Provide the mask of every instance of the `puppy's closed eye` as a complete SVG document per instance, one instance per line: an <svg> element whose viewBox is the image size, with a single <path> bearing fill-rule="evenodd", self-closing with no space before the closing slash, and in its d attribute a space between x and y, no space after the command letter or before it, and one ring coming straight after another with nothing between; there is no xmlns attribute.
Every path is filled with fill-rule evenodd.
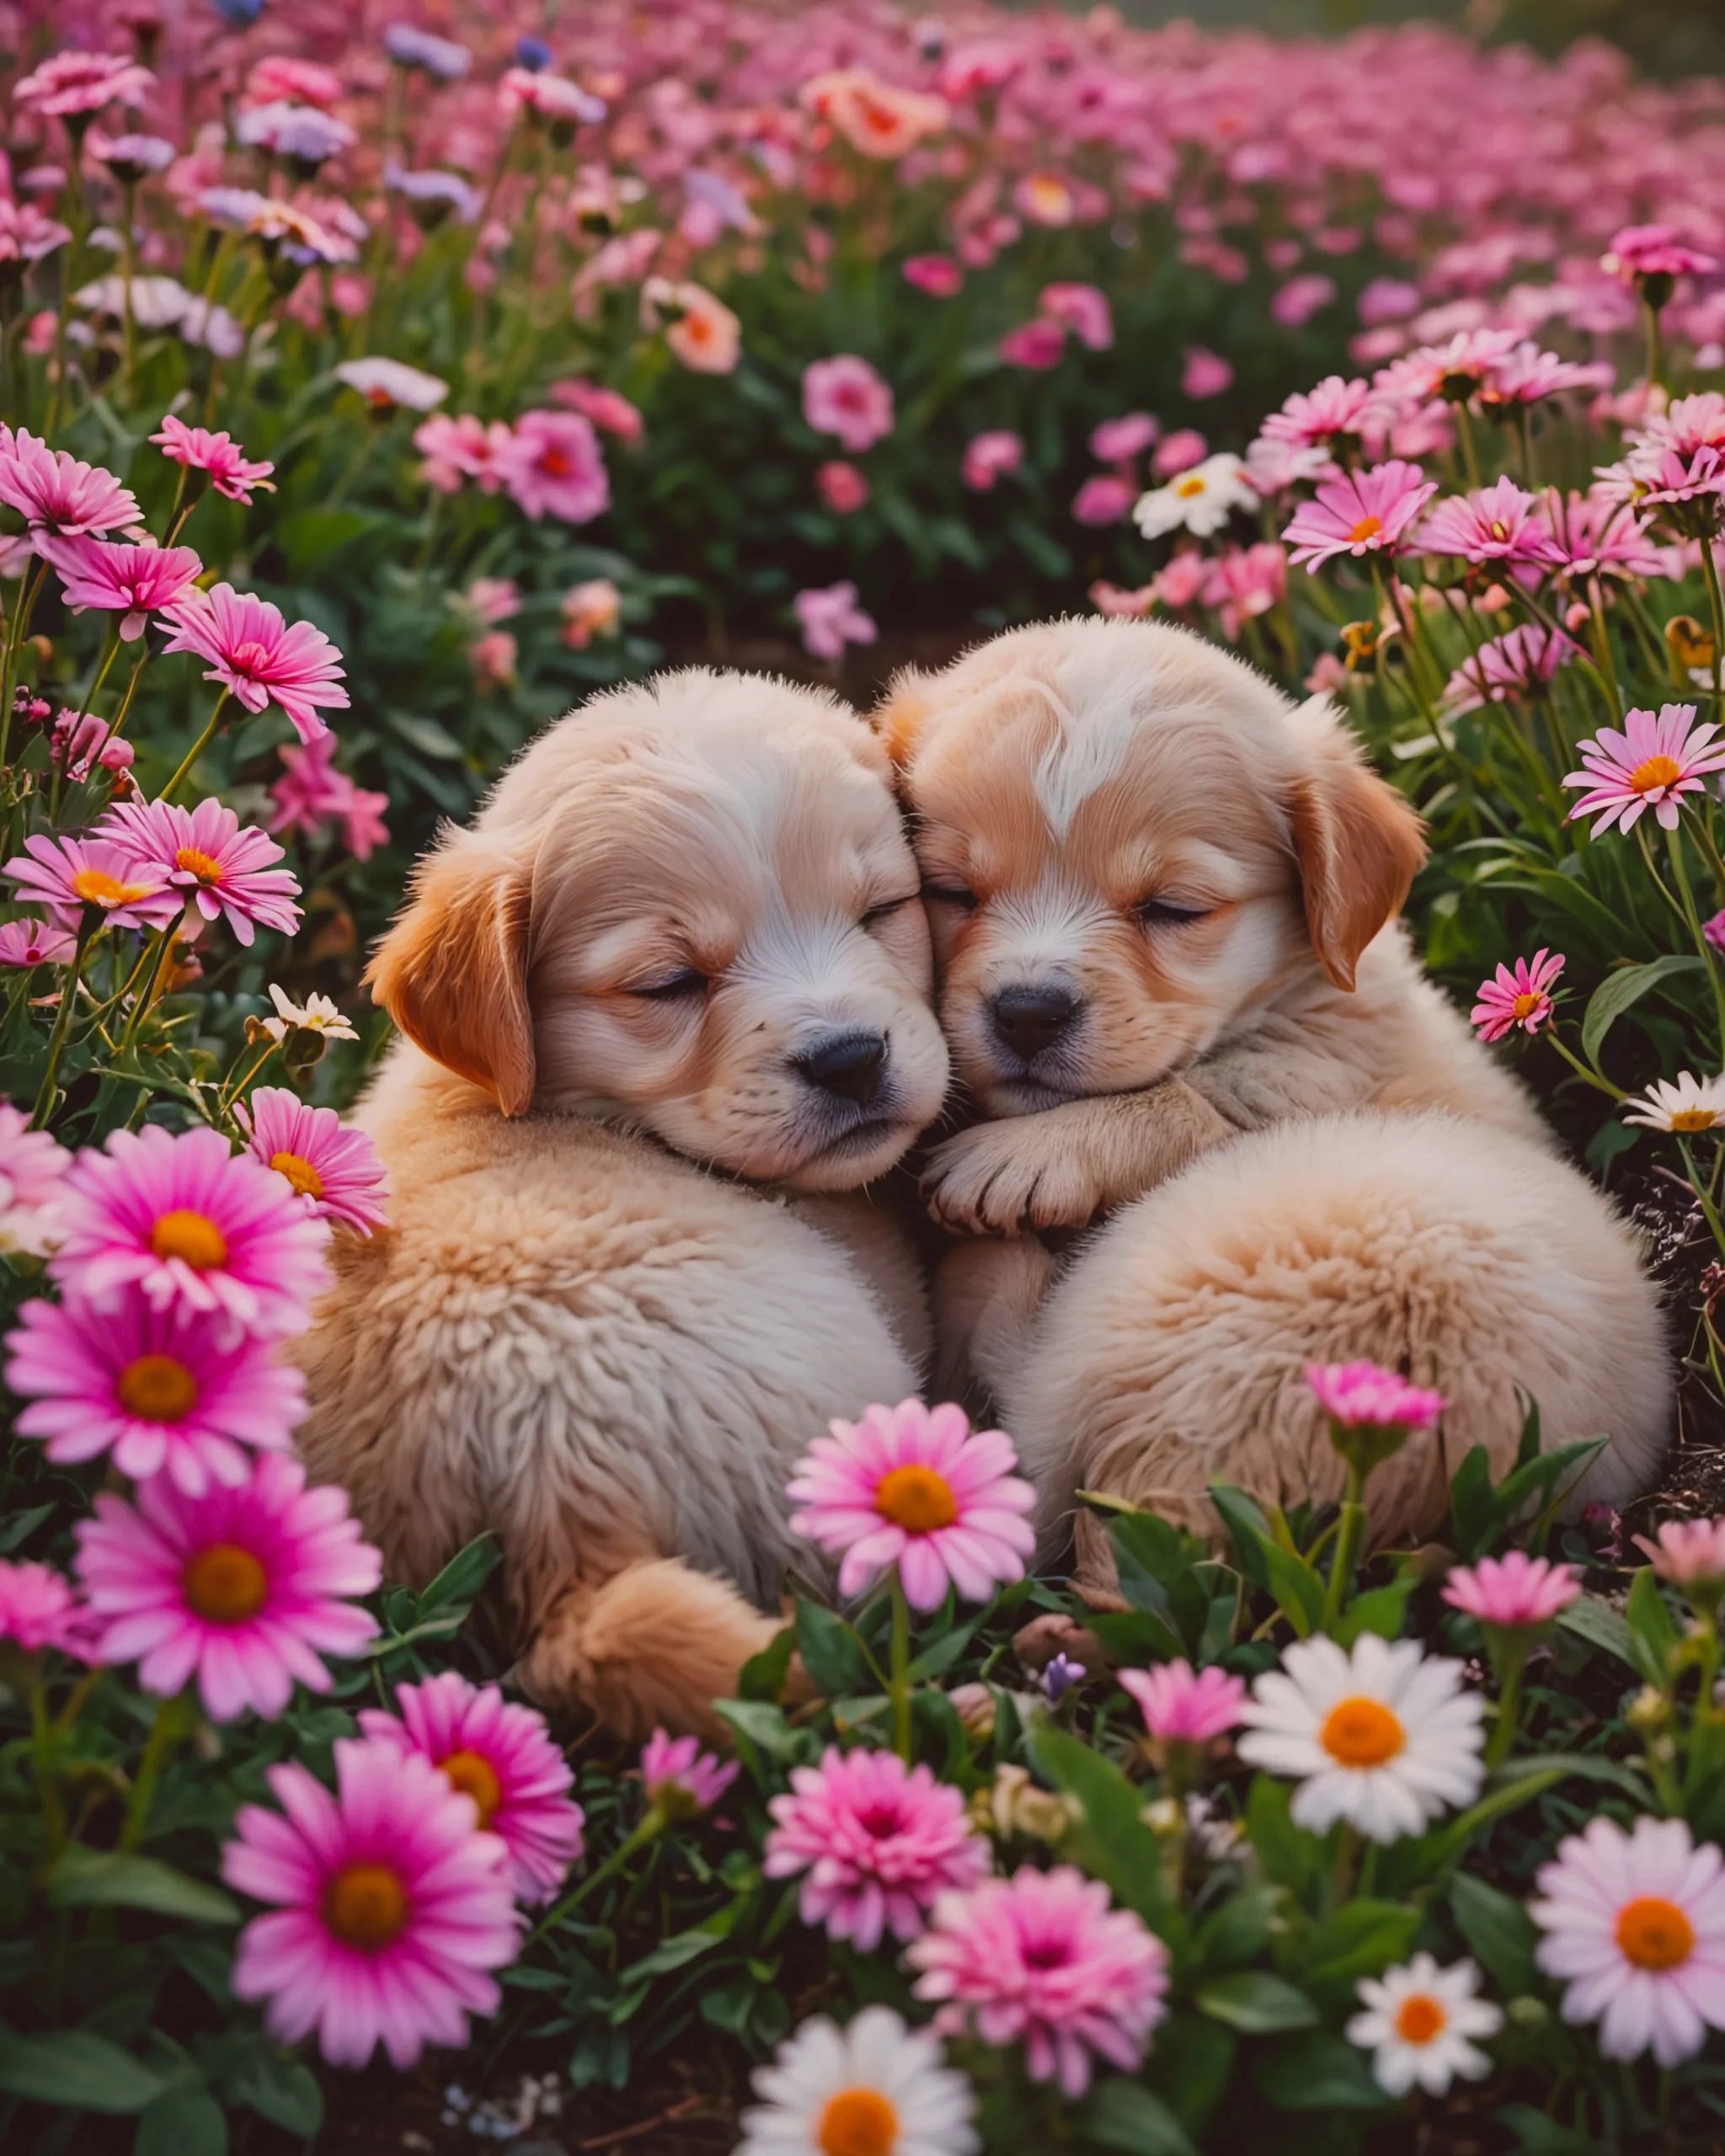
<svg viewBox="0 0 1725 2156"><path fill-rule="evenodd" d="M672 1002L693 999L697 995L703 994L709 985L708 977L692 968L686 967L642 985L628 987L624 992L639 1000L660 1002Z"/></svg>
<svg viewBox="0 0 1725 2156"><path fill-rule="evenodd" d="M861 925L867 929L889 921L918 896L917 893L912 892L870 905L861 915Z"/></svg>
<svg viewBox="0 0 1725 2156"><path fill-rule="evenodd" d="M1146 927L1183 926L1206 919L1213 910L1205 906L1152 896L1141 901L1135 910L1137 919Z"/></svg>
<svg viewBox="0 0 1725 2156"><path fill-rule="evenodd" d="M978 895L967 887L958 883L928 880L923 883L921 894L925 900L950 905L965 912L973 911L979 903Z"/></svg>

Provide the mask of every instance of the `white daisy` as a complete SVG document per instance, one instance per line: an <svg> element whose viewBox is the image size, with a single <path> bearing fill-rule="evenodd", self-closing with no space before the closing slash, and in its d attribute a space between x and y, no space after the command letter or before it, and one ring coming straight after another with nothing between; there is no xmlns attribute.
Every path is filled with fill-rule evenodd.
<svg viewBox="0 0 1725 2156"><path fill-rule="evenodd" d="M1249 1731L1236 1747L1242 1758L1272 1773L1300 1781L1290 1806L1294 1822L1317 1833L1345 1819L1371 1840L1386 1843L1420 1832L1448 1806L1467 1804L1482 1785L1482 1694L1461 1689L1462 1665L1454 1660L1423 1657L1417 1643L1365 1633L1348 1654L1326 1636L1293 1644L1284 1652L1282 1668L1260 1675L1241 1717Z"/></svg>
<svg viewBox="0 0 1725 2156"><path fill-rule="evenodd" d="M781 2046L773 2063L754 2072L752 2086L764 2102L742 2113L743 2137L733 2156L974 2156L982 2145L970 2123L975 2100L966 2077L942 2065L940 2041L930 2033L910 2031L896 2011L878 2005L867 2008L842 2029L825 2015L806 2021Z"/></svg>
<svg viewBox="0 0 1725 2156"><path fill-rule="evenodd" d="M318 1033L330 1039L358 1040L358 1034L330 998L313 992L302 1007L293 1003L279 985L270 984L269 992L277 1015L262 1021L264 1030L279 1043L291 1029L297 1028Z"/></svg>
<svg viewBox="0 0 1725 2156"><path fill-rule="evenodd" d="M1480 2079L1490 2070L1491 2060L1470 2039L1492 2037L1502 2028L1504 2016L1498 2006L1474 1996L1481 1975L1474 1961L1466 1959L1444 1970L1429 1953L1422 1952L1378 1978L1364 1978L1356 1988L1366 2010L1348 2020L1346 2034L1354 2044L1373 2053L1373 2074L1386 2093L1399 2099L1417 2085L1434 2096L1445 2094L1455 2077Z"/></svg>
<svg viewBox="0 0 1725 2156"><path fill-rule="evenodd" d="M1259 506L1259 495L1249 482L1247 467L1240 457L1231 452L1217 452L1172 478L1167 484L1140 495L1132 513L1143 536L1153 539L1183 527L1202 537L1220 531L1235 509L1252 511Z"/></svg>
<svg viewBox="0 0 1725 2156"><path fill-rule="evenodd" d="M447 398L450 385L441 378L387 357L371 357L340 363L334 371L336 378L355 389L380 411L399 408L418 412L430 411Z"/></svg>
<svg viewBox="0 0 1725 2156"><path fill-rule="evenodd" d="M1632 1097L1622 1105L1625 1121L1658 1130L1683 1134L1703 1132L1725 1125L1725 1075L1701 1080L1684 1070L1676 1081L1654 1081L1642 1097Z"/></svg>

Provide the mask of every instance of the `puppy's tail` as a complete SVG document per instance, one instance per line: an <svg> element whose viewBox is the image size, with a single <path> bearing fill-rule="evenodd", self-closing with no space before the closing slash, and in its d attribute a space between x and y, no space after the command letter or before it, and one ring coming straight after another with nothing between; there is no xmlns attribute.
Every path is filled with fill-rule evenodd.
<svg viewBox="0 0 1725 2156"><path fill-rule="evenodd" d="M677 1558L635 1561L600 1582L572 1582L552 1605L515 1673L524 1692L545 1706L585 1708L622 1738L639 1740L657 1726L728 1741L729 1730L712 1707L715 1698L734 1696L741 1666L767 1645L779 1629L778 1620L752 1608L730 1583L696 1571Z"/></svg>

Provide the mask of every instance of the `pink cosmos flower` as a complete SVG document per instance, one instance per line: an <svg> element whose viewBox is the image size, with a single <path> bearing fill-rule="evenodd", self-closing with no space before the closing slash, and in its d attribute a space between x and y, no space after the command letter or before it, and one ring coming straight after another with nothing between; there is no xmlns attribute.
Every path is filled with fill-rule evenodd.
<svg viewBox="0 0 1725 2156"><path fill-rule="evenodd" d="M1628 288L1642 287L1648 278L1672 278L1683 274L1707 274L1719 266L1717 259L1688 244L1677 228L1667 223L1624 226L1613 237L1599 265Z"/></svg>
<svg viewBox="0 0 1725 2156"><path fill-rule="evenodd" d="M962 288L964 274L960 264L951 256L937 254L921 254L907 259L902 265L902 275L917 290L940 299L953 296Z"/></svg>
<svg viewBox="0 0 1725 2156"><path fill-rule="evenodd" d="M145 876L128 853L105 838L67 836L56 840L40 831L24 838L25 853L6 862L0 873L19 885L21 897L45 905L53 921L70 930L77 929L87 908L99 908L109 926L140 928L163 926L179 913L181 900L159 880Z"/></svg>
<svg viewBox="0 0 1725 2156"><path fill-rule="evenodd" d="M148 615L171 607L186 593L203 568L193 548L110 543L87 539L43 541L41 551L63 580L65 602L75 611L88 608L119 612L123 617L118 627L123 640L132 641L142 634Z"/></svg>
<svg viewBox="0 0 1725 2156"><path fill-rule="evenodd" d="M334 71L321 64L290 56L272 55L256 61L248 74L242 99L243 106L263 105L281 101L296 101L328 110L345 95L342 79Z"/></svg>
<svg viewBox="0 0 1725 2156"><path fill-rule="evenodd" d="M298 1331L308 1323L307 1304L325 1283L324 1235L280 1179L245 1155L234 1155L220 1132L200 1126L176 1135L159 1125L146 1123L139 1131L113 1131L102 1151L83 1151L68 1177L61 1246L53 1263L54 1275L68 1291L104 1312L127 1305L136 1289L149 1307L218 1315L263 1337Z"/></svg>
<svg viewBox="0 0 1725 2156"><path fill-rule="evenodd" d="M999 342L999 356L1006 364L1034 371L1048 371L1058 365L1064 353L1066 333L1065 323L1047 318L1039 318L1010 332Z"/></svg>
<svg viewBox="0 0 1725 2156"><path fill-rule="evenodd" d="M75 935L36 915L27 915L0 925L0 966L33 968L42 963L68 963L76 953Z"/></svg>
<svg viewBox="0 0 1725 2156"><path fill-rule="evenodd" d="M576 377L552 383L548 393L553 400L586 418L594 426L633 447L644 437L644 419L638 407L616 390Z"/></svg>
<svg viewBox="0 0 1725 2156"><path fill-rule="evenodd" d="M1481 983L1477 992L1478 1000L1470 1014L1470 1021L1485 1042L1497 1042L1519 1026L1530 1035L1538 1033L1551 1019L1556 1009L1551 991L1565 967L1565 957L1541 947L1531 962L1518 957L1513 970L1500 962L1493 977Z"/></svg>
<svg viewBox="0 0 1725 2156"><path fill-rule="evenodd" d="M1642 1816L1629 1833L1608 1817L1594 1817L1583 1834L1562 1840L1557 1858L1537 1874L1541 1898L1530 1903L1529 1912L1544 1935L1535 1956L1543 1972L1567 1983L1561 2010L1569 2023L1599 2022L1599 2047L1606 2058L1633 2059L1651 2048L1657 2064L1669 2070L1701 2049L1709 2029L1725 2029L1725 1862L1716 1843L1696 1845L1685 1821Z"/></svg>
<svg viewBox="0 0 1725 2156"><path fill-rule="evenodd" d="M44 1255L58 1237L58 1206L64 1192L63 1179L72 1166L72 1158L49 1133L31 1130L26 1113L9 1102L0 1102L0 1250L16 1250L38 1256Z"/></svg>
<svg viewBox="0 0 1725 2156"><path fill-rule="evenodd" d="M1204 462L1208 451L1207 438L1195 429L1178 429L1164 436L1156 446L1151 462L1155 475L1164 479L1172 478Z"/></svg>
<svg viewBox="0 0 1725 2156"><path fill-rule="evenodd" d="M1188 349L1183 363L1181 385L1183 394L1194 400L1204 400L1224 393L1233 385L1234 370L1230 361L1202 346L1194 346Z"/></svg>
<svg viewBox="0 0 1725 2156"><path fill-rule="evenodd" d="M1372 387L1385 406L1410 417L1435 400L1460 403L1470 401L1522 341L1518 330L1482 328L1459 331L1445 343L1423 345L1377 373Z"/></svg>
<svg viewBox="0 0 1725 2156"><path fill-rule="evenodd" d="M358 788L348 775L334 769L335 739L327 734L302 745L285 744L279 752L284 771L269 788L276 807L269 828L277 833L300 829L314 836L329 818L343 822L344 842L355 858L364 860L390 836L381 814L390 805L386 793Z"/></svg>
<svg viewBox="0 0 1725 2156"><path fill-rule="evenodd" d="M1123 521L1138 497L1140 489L1135 480L1109 473L1094 475L1083 483L1071 508L1076 520L1091 526L1102 526Z"/></svg>
<svg viewBox="0 0 1725 2156"><path fill-rule="evenodd" d="M1583 495L1571 490L1567 499L1553 488L1541 497L1541 515L1552 542L1555 562L1562 576L1581 579L1597 574L1626 579L1658 576L1665 572L1665 553L1645 535L1626 503L1610 499L1596 492Z"/></svg>
<svg viewBox="0 0 1725 2156"><path fill-rule="evenodd" d="M70 227L48 216L34 203L19 203L0 195L0 262L35 264L68 243L72 236ZM49 318L51 324L56 320L51 313Z"/></svg>
<svg viewBox="0 0 1725 2156"><path fill-rule="evenodd" d="M1338 440L1358 441L1379 430L1381 415L1370 385L1365 380L1333 375L1321 381L1311 392L1291 394L1279 410L1263 420L1261 438L1301 447L1332 448Z"/></svg>
<svg viewBox="0 0 1725 2156"><path fill-rule="evenodd" d="M1609 362L1583 363L1567 361L1529 341L1519 344L1481 384L1477 398L1482 409L1500 416L1560 394L1587 389L1610 389L1616 375Z"/></svg>
<svg viewBox="0 0 1725 2156"><path fill-rule="evenodd" d="M1446 708L1455 714L1477 708L1486 702L1501 702L1531 693L1550 681L1558 668L1581 656L1581 648L1567 634L1539 623L1524 623L1484 644L1450 675L1443 693Z"/></svg>
<svg viewBox="0 0 1725 2156"><path fill-rule="evenodd" d="M1715 743L1716 723L1694 726L1695 705L1664 704L1657 717L1648 710L1632 709L1624 715L1623 731L1603 727L1594 739L1579 744L1583 769L1563 777L1564 787L1588 788L1570 812L1570 821L1598 813L1592 835L1598 837L1616 823L1626 835L1649 807L1664 829L1676 829L1685 797L1705 792L1705 776L1725 766L1725 742Z"/></svg>
<svg viewBox="0 0 1725 2156"><path fill-rule="evenodd" d="M1183 1658L1147 1670L1127 1669L1118 1672L1119 1680L1139 1706L1150 1736L1159 1742L1206 1745L1227 1734L1237 1725L1247 1691L1243 1681L1213 1666L1195 1673Z"/></svg>
<svg viewBox="0 0 1725 2156"><path fill-rule="evenodd" d="M462 604L475 619L490 627L519 614L522 604L519 586L513 578L478 577L471 581L462 595Z"/></svg>
<svg viewBox="0 0 1725 2156"><path fill-rule="evenodd" d="M656 1728L642 1749L639 1768L648 1804L671 1819L695 1817L711 1809L740 1771L737 1762L720 1762L715 1755L703 1749L693 1736L686 1735L672 1739L663 1728Z"/></svg>
<svg viewBox="0 0 1725 2156"><path fill-rule="evenodd" d="M1095 286L1081 283L1054 283L1044 288L1038 300L1039 313L1070 329L1089 350L1109 350L1114 340L1110 305L1105 294Z"/></svg>
<svg viewBox="0 0 1725 2156"><path fill-rule="evenodd" d="M92 1638L88 1611L78 1603L69 1582L56 1570L41 1563L0 1561L0 1642L10 1641L27 1654L53 1648L92 1663L101 1659Z"/></svg>
<svg viewBox="0 0 1725 2156"><path fill-rule="evenodd" d="M985 2044L996 2047L1023 2040L1032 2079L1058 2079L1065 2095L1076 2102L1089 2088L1093 2053L1125 2073L1137 2071L1151 2032L1167 2011L1167 1951L1134 1913L1110 1908L1108 1888L1067 1865L1044 1873L1026 1865L1009 1878L988 1878L966 1893L944 1893L936 1903L931 1928L908 1948L906 1960L919 1971L917 1996L942 2002L933 2025L943 2035L974 2033Z"/></svg>
<svg viewBox="0 0 1725 2156"><path fill-rule="evenodd" d="M1327 1416L1345 1428L1400 1428L1414 1433L1434 1427L1447 1402L1435 1390L1415 1385L1395 1372L1364 1360L1348 1364L1306 1366L1306 1380Z"/></svg>
<svg viewBox="0 0 1725 2156"><path fill-rule="evenodd" d="M362 1710L358 1719L366 1735L421 1754L476 1806L479 1829L495 1834L509 1850L516 1898L527 1903L553 1897L583 1848L584 1812L569 1796L574 1777L540 1714L526 1705L506 1702L497 1686L474 1687L455 1671L444 1671L417 1684L398 1685L395 1698L401 1720L379 1710Z"/></svg>
<svg viewBox="0 0 1725 2156"><path fill-rule="evenodd" d="M322 631L304 621L288 626L275 606L223 581L206 593L191 591L170 613L175 632L163 647L164 653L190 651L211 662L204 679L218 683L250 712L261 712L272 701L287 717L303 742L328 730L317 707L346 708L350 700L340 680L344 672L338 649Z"/></svg>
<svg viewBox="0 0 1725 2156"><path fill-rule="evenodd" d="M1573 1566L1528 1557L1523 1551L1511 1550L1501 1560L1487 1556L1471 1567L1457 1567L1450 1572L1442 1593L1445 1602L1472 1615L1484 1624L1512 1630L1546 1624L1579 1595L1582 1588Z"/></svg>
<svg viewBox="0 0 1725 2156"><path fill-rule="evenodd" d="M387 1189L386 1172L371 1140L362 1131L344 1127L334 1109L310 1106L286 1087L258 1087L248 1103L236 1103L234 1113L246 1134L252 1155L286 1180L307 1214L342 1224L366 1236L387 1219L381 1201Z"/></svg>
<svg viewBox="0 0 1725 2156"><path fill-rule="evenodd" d="M1269 311L1273 320L1284 327L1300 327L1336 299L1338 289L1335 280L1326 273L1312 271L1295 276L1278 289L1271 299Z"/></svg>
<svg viewBox="0 0 1725 2156"><path fill-rule="evenodd" d="M1259 542L1248 547L1226 546L1213 562L1201 595L1204 605L1219 611L1223 634L1231 641L1238 641L1244 622L1271 611L1286 595L1287 552L1274 542Z"/></svg>
<svg viewBox="0 0 1725 2156"><path fill-rule="evenodd" d="M1281 536L1292 546L1292 564L1314 569L1344 552L1356 558L1369 553L1395 555L1406 551L1402 538L1437 488L1417 464L1394 459L1359 473L1347 473L1319 484L1314 501L1301 504Z"/></svg>
<svg viewBox="0 0 1725 2156"><path fill-rule="evenodd" d="M1103 579L1090 585L1087 595L1092 605L1104 616L1140 619L1149 614L1158 595L1157 581L1134 589L1120 588Z"/></svg>
<svg viewBox="0 0 1725 2156"><path fill-rule="evenodd" d="M248 1924L239 1938L232 1986L241 1999L267 2001L266 2024L280 2041L293 2044L316 2030L323 2057L334 2065L364 2067L380 2040L398 2070L413 2066L425 2042L459 2047L468 2040L468 2015L492 2015L501 1996L491 1972L514 1960L519 1944L507 1850L499 1836L475 1831L475 1805L419 1753L373 1740L338 1740L334 1748L339 1794L333 1796L302 1765L279 1764L267 1775L281 1811L243 1806L222 1858L227 1884L275 1908Z"/></svg>
<svg viewBox="0 0 1725 2156"><path fill-rule="evenodd" d="M109 1454L118 1471L141 1483L164 1470L177 1487L198 1496L213 1481L233 1485L247 1477L246 1448L284 1450L305 1406L300 1373L276 1361L270 1344L238 1334L226 1317L180 1310L157 1310L134 1297L113 1311L97 1312L76 1298L58 1305L35 1299L22 1306L18 1328L8 1335L7 1383L28 1402L16 1420L19 1434L44 1439L50 1460L73 1463Z"/></svg>
<svg viewBox="0 0 1725 2156"><path fill-rule="evenodd" d="M41 554L51 540L99 536L112 530L142 525L143 516L134 495L107 471L83 462L65 451L55 451L27 430L0 438L0 500L21 512L26 520L35 551Z"/></svg>
<svg viewBox="0 0 1725 2156"><path fill-rule="evenodd" d="M1088 444L1092 455L1103 463L1116 463L1129 461L1152 446L1161 435L1160 422L1149 413L1134 412L1100 424L1092 433Z"/></svg>
<svg viewBox="0 0 1725 2156"><path fill-rule="evenodd" d="M272 462L251 461L226 431L211 432L201 427L190 427L171 413L164 417L159 431L149 438L165 456L187 468L206 472L216 491L243 505L250 505L254 489L275 490L270 477L275 468Z"/></svg>
<svg viewBox="0 0 1725 2156"><path fill-rule="evenodd" d="M1657 1574L1698 1600L1716 1602L1725 1591L1725 1518L1668 1520L1658 1528L1656 1539L1634 1538L1651 1561Z"/></svg>
<svg viewBox="0 0 1725 2156"><path fill-rule="evenodd" d="M846 451L854 455L862 452L892 432L895 422L894 395L889 385L867 360L852 354L813 361L804 370L801 404L806 422L814 431L837 435Z"/></svg>
<svg viewBox="0 0 1725 2156"><path fill-rule="evenodd" d="M891 1752L857 1750L846 1756L830 1746L818 1767L792 1769L792 1792L772 1799L768 1807L777 1822L766 1838L764 1870L773 1879L806 1873L798 1908L805 1924L824 1924L830 1938L850 1940L859 1952L873 1953L887 1928L902 1942L920 1935L929 1908L943 1890L973 1886L989 1869L988 1845L970 1827L962 1793L935 1780L926 1764L911 1770Z"/></svg>
<svg viewBox="0 0 1725 2156"><path fill-rule="evenodd" d="M131 105L140 104L156 81L152 72L123 55L67 50L53 55L15 86L13 100L22 109L69 120L83 120L115 100Z"/></svg>
<svg viewBox="0 0 1725 2156"><path fill-rule="evenodd" d="M1017 1457L1010 1439L1000 1431L972 1432L964 1410L951 1403L932 1407L911 1399L894 1408L871 1406L856 1424L836 1420L796 1465L787 1493L805 1508L792 1515L792 1527L830 1554L843 1553L838 1587L846 1596L856 1593L888 1566L896 1564L906 1598L917 1609L936 1609L951 1586L967 1600L986 1601L996 1586L1021 1577L1035 1538L1025 1515L1035 1503L1031 1486L1011 1475Z"/></svg>
<svg viewBox="0 0 1725 2156"><path fill-rule="evenodd" d="M1015 433L1003 430L989 431L973 438L965 448L961 467L962 483L975 491L991 491L1000 476L1017 472L1023 462L1025 447L1021 437Z"/></svg>
<svg viewBox="0 0 1725 2156"><path fill-rule="evenodd" d="M518 506L536 522L547 512L565 523L583 523L604 512L611 504L610 484L593 424L577 413L530 410L521 416L498 464L503 484Z"/></svg>
<svg viewBox="0 0 1725 2156"><path fill-rule="evenodd" d="M414 431L411 440L425 457L420 476L440 492L457 493L467 478L473 478L483 493L494 494L504 485L504 461L515 440L510 429L500 422L483 423L473 415L435 414L425 419Z"/></svg>
<svg viewBox="0 0 1725 2156"><path fill-rule="evenodd" d="M229 1721L248 1710L272 1721L286 1710L296 1681L320 1694L331 1689L322 1655L352 1657L378 1630L375 1619L348 1598L372 1593L382 1577L381 1553L364 1541L343 1491L331 1484L307 1490L303 1465L282 1454L255 1457L246 1481L230 1486L219 1482L190 1497L159 1476L138 1489L136 1508L107 1492L95 1498L95 1517L78 1523L77 1571L93 1614L103 1620L99 1646L104 1662L139 1663L138 1681L147 1691L172 1698L196 1676L206 1712L215 1721Z"/></svg>
<svg viewBox="0 0 1725 2156"><path fill-rule="evenodd" d="M1420 550L1430 554L1459 556L1471 563L1543 567L1555 562L1557 554L1541 512L1541 500L1505 476L1475 494L1445 499L1431 510L1418 534Z"/></svg>
<svg viewBox="0 0 1725 2156"><path fill-rule="evenodd" d="M499 109L506 118L521 109L551 124L553 129L571 129L577 124L594 124L606 117L606 105L568 77L544 70L536 70L519 66L508 69L498 84Z"/></svg>
<svg viewBox="0 0 1725 2156"><path fill-rule="evenodd" d="M830 587L805 590L795 595L793 603L806 649L813 655L826 659L839 659L846 643L867 643L875 641L878 632L873 619L857 605L857 585L847 579Z"/></svg>
<svg viewBox="0 0 1725 2156"><path fill-rule="evenodd" d="M865 506L872 494L867 478L858 467L839 459L823 463L815 472L815 485L825 505L836 515L851 515Z"/></svg>
<svg viewBox="0 0 1725 2156"><path fill-rule="evenodd" d="M251 946L257 924L291 936L298 926L301 910L293 902L301 887L291 872L271 866L283 858L283 849L260 830L240 828L237 814L212 796L190 810L166 802L120 803L110 808L99 829L134 859L141 873L186 894L189 904L206 921L227 920L241 945Z"/></svg>

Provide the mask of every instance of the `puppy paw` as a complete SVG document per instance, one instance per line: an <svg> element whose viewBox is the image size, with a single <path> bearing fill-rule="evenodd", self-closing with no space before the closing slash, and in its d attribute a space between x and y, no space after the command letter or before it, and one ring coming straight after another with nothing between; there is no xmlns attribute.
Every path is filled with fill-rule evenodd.
<svg viewBox="0 0 1725 2156"><path fill-rule="evenodd" d="M975 1126L945 1141L936 1149L921 1179L921 1193L933 1218L954 1232L1011 1237L1046 1229L1085 1226L1105 1201L1105 1194L1077 1148L1056 1147L1033 1129L1039 1118L1028 1118Z"/></svg>

